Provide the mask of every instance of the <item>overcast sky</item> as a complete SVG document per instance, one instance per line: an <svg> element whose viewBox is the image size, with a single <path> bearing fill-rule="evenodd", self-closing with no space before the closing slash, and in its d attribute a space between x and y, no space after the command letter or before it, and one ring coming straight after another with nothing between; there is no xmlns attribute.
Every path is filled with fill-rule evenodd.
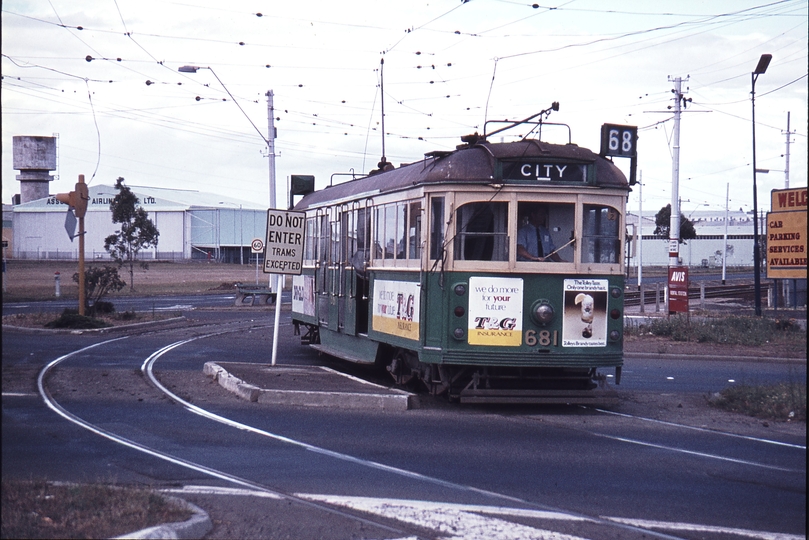
<svg viewBox="0 0 809 540"><path fill-rule="evenodd" d="M687 106L682 116L680 142L680 195L685 216L698 209L723 210L728 183L732 209L752 209L752 168L751 75L762 53L773 54L772 64L756 81L757 166L772 172L758 175L759 209L769 210L769 190L785 188L787 116L791 111L790 187L807 186L807 0L747 1L562 0L556 4L495 0L249 2L122 0L4 0L2 4L2 202L8 204L19 188L12 160L12 135L58 135L58 180L51 183L50 193L70 191L80 173L92 184L111 184L120 176L130 185L201 190L267 206L269 201L268 116L267 91L274 92L276 174L279 204L284 201L289 174L314 174L319 188L327 186L333 173L368 173L382 157L381 104L385 110L385 156L395 164L417 161L428 151L453 149L462 135L483 130L485 121L526 118L558 101L561 107L547 121L570 125L573 143L598 151L600 127L604 122L639 126L639 170L643 177L643 211L654 211L671 202L674 79L681 78ZM568 130L545 126L543 140L567 143ZM185 64L211 68L192 73L178 72ZM631 211L638 211L637 187L627 201Z"/></svg>

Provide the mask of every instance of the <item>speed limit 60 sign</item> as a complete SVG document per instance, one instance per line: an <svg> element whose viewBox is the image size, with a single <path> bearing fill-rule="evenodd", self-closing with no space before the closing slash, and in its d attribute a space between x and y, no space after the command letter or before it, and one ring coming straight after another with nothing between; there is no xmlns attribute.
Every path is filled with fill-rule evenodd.
<svg viewBox="0 0 809 540"><path fill-rule="evenodd" d="M264 249L264 241L260 238L254 238L251 242L251 253L256 254L263 253Z"/></svg>

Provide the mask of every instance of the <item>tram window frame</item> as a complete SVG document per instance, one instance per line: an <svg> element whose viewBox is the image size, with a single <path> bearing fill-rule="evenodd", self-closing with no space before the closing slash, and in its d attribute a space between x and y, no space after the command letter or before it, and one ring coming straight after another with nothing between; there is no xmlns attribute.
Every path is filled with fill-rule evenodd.
<svg viewBox="0 0 809 540"><path fill-rule="evenodd" d="M308 266L314 266L317 260L318 237L316 233L318 229L315 216L309 216L306 221L306 226L305 233L306 237L304 247L304 264Z"/></svg>
<svg viewBox="0 0 809 540"><path fill-rule="evenodd" d="M444 254L444 224L445 220L444 216L445 200L443 196L435 196L430 198L430 231L429 260L439 260L443 258Z"/></svg>
<svg viewBox="0 0 809 540"><path fill-rule="evenodd" d="M575 199L569 198L551 200L519 197L516 202L517 224L515 230L515 260L518 265L547 265L574 264L576 256L575 243L570 240L576 237L577 211L577 203ZM520 241L519 232L529 219L528 215L533 205L541 205L547 209L546 221L541 224L548 232L561 261L548 260L544 261L521 260L517 247Z"/></svg>
<svg viewBox="0 0 809 540"><path fill-rule="evenodd" d="M455 262L488 262L501 263L509 261L510 247L509 224L510 220L509 211L510 201L467 201L455 208L455 233L453 241L453 253ZM473 225L482 230L470 230Z"/></svg>
<svg viewBox="0 0 809 540"><path fill-rule="evenodd" d="M420 260L422 255L421 225L422 221L422 201L411 201L408 206L407 233L408 238L406 244L408 260Z"/></svg>
<svg viewBox="0 0 809 540"><path fill-rule="evenodd" d="M621 209L605 202L584 202L582 206L582 224L580 258L583 264L606 264L610 265L623 264L623 237L622 233L623 221ZM612 230L605 230L604 225L609 225Z"/></svg>
<svg viewBox="0 0 809 540"><path fill-rule="evenodd" d="M321 214L319 211L315 217L317 229L317 247L316 252L317 260L315 264L316 268L315 276L316 290L319 294L325 294L327 291L327 265L328 259L330 226L329 215L329 209L325 209Z"/></svg>

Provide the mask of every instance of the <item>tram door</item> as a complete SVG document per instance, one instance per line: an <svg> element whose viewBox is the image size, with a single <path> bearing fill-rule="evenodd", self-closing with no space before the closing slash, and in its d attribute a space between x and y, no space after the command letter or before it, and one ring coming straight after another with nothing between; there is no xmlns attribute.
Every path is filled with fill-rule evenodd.
<svg viewBox="0 0 809 540"><path fill-rule="evenodd" d="M329 293L330 289L328 279L329 275L330 245L329 238L330 224L328 211L322 212L318 210L315 221L318 229L317 236L318 240L316 257L317 257L315 280L316 300L316 306L318 321L319 326L329 327L330 314L329 311Z"/></svg>
<svg viewBox="0 0 809 540"><path fill-rule="evenodd" d="M366 206L367 202L354 202L350 208L346 208L342 215L342 248L343 252L342 277L342 299L339 309L339 314L341 331L349 335L366 334L368 325L368 292L367 267L369 262L368 255L368 237L370 230L370 212Z"/></svg>
<svg viewBox="0 0 809 540"><path fill-rule="evenodd" d="M341 331L341 325L342 312L340 308L342 297L342 262L343 256L341 226L341 212L337 209L333 209L333 213L329 217L329 253L327 275L326 273L328 296L328 308L329 316L328 329L334 331Z"/></svg>

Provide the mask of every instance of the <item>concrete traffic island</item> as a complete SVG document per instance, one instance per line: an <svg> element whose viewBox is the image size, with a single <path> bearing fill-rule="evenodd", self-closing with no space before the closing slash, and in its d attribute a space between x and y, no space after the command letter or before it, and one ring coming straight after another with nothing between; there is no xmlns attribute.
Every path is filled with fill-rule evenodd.
<svg viewBox="0 0 809 540"><path fill-rule="evenodd" d="M242 398L252 402L279 405L396 411L402 411L417 407L417 396L401 390L384 387L320 366L285 366L236 362L205 362L202 372L213 378L224 388Z"/></svg>

